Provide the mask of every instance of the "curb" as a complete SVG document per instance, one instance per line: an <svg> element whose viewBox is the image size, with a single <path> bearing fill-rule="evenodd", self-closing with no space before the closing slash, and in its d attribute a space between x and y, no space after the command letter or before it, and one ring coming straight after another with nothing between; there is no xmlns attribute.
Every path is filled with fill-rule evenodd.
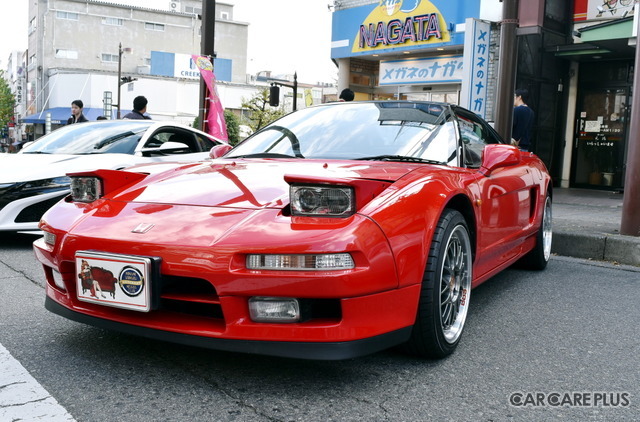
<svg viewBox="0 0 640 422"><path fill-rule="evenodd" d="M579 234L572 232L555 231L553 234L552 249L552 253L559 255L579 258L613 262L627 265L640 266L640 238L629 236L609 234Z"/></svg>

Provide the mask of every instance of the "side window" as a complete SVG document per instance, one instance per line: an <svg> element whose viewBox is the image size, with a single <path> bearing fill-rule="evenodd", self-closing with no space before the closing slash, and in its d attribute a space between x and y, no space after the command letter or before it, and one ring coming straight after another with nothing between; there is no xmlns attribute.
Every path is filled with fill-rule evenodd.
<svg viewBox="0 0 640 422"><path fill-rule="evenodd" d="M490 134L484 126L481 121L471 114L467 114L457 113L459 128L464 150L464 162L467 167L476 168L480 167L482 152L486 144L490 142Z"/></svg>
<svg viewBox="0 0 640 422"><path fill-rule="evenodd" d="M179 151L172 151L171 154L182 153L191 153L200 152L199 146L196 144L196 140L192 134L183 132L178 130L174 130L170 131L162 131L154 133L147 141L144 148L157 148L168 142L172 142L184 144L186 147ZM159 151L158 151L159 154L166 155Z"/></svg>
<svg viewBox="0 0 640 422"><path fill-rule="evenodd" d="M206 152L210 151L216 144L216 143L205 137L199 135L195 135L196 137L196 141L201 151Z"/></svg>
<svg viewBox="0 0 640 422"><path fill-rule="evenodd" d="M144 146L144 148L155 148L160 147L163 143L167 142L169 138L171 135L171 133L165 132L156 132L152 137L148 139Z"/></svg>

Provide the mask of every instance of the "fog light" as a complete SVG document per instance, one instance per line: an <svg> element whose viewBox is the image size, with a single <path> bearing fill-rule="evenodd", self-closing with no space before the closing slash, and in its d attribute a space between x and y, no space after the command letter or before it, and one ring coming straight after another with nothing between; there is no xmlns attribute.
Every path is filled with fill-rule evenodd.
<svg viewBox="0 0 640 422"><path fill-rule="evenodd" d="M251 319L256 322L274 322L278 323L289 322L295 322L300 321L300 307L297 299L287 298L265 297L254 297L249 299L249 309Z"/></svg>
<svg viewBox="0 0 640 422"><path fill-rule="evenodd" d="M53 269L52 270L52 277L54 282L57 287L66 292L66 288L63 281L61 274L57 270Z"/></svg>

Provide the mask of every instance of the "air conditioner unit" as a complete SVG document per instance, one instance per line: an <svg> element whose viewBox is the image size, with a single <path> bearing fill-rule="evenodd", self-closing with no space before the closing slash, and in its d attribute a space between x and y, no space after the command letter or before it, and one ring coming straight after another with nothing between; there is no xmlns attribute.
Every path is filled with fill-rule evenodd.
<svg viewBox="0 0 640 422"><path fill-rule="evenodd" d="M147 75L150 74L150 67L152 66L146 65L141 65L137 66L137 73L139 74L143 74Z"/></svg>
<svg viewBox="0 0 640 422"><path fill-rule="evenodd" d="M178 0L171 0L169 6L170 11L175 12L181 12L180 7L180 1Z"/></svg>

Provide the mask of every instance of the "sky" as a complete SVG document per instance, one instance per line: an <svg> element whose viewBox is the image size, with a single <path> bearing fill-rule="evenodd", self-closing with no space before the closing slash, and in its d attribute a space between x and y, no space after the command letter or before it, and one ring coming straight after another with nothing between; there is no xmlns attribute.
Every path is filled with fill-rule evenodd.
<svg viewBox="0 0 640 422"><path fill-rule="evenodd" d="M337 79L337 68L330 59L331 29L331 14L327 6L333 1L329 0L226 0L221 2L233 4L233 20L249 23L249 30L247 60L247 72L252 74L269 69L274 75L298 73L298 81L302 83L333 82ZM27 48L28 12L28 5L31 0L0 0L5 5L2 22L0 26L0 69L6 69L7 59L12 50L23 50ZM134 0L134 4L142 6L161 5L163 9L170 2L167 0ZM114 2L132 3L120 0L110 0Z"/></svg>

